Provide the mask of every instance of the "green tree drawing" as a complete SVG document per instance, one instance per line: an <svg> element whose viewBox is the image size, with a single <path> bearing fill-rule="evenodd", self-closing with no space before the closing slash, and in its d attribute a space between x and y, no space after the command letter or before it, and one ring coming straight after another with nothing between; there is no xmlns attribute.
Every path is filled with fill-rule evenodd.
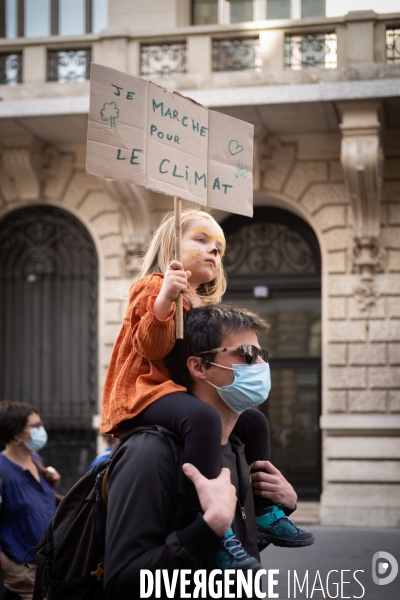
<svg viewBox="0 0 400 600"><path fill-rule="evenodd" d="M115 120L119 117L120 112L115 102L113 100L112 102L104 104L100 112L102 120L106 122L110 122L111 129L117 129Z"/></svg>

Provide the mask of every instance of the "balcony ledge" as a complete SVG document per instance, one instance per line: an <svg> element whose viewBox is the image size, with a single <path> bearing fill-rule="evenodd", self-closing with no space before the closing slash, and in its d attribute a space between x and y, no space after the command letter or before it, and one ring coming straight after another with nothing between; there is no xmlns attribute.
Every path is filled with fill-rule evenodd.
<svg viewBox="0 0 400 600"><path fill-rule="evenodd" d="M321 82L315 84L263 86L233 87L214 89L185 89L183 94L206 106L215 108L223 107L280 104L307 103L347 100L360 100L386 98L400 96L400 79L325 83ZM0 118L14 118L32 116L79 114L87 114L89 109L89 95L78 95L58 97L25 98L21 99L7 98L3 92L8 92L10 86L0 86L0 94L4 98L0 105ZM83 84L64 84L69 86L69 91L73 91L73 86Z"/></svg>

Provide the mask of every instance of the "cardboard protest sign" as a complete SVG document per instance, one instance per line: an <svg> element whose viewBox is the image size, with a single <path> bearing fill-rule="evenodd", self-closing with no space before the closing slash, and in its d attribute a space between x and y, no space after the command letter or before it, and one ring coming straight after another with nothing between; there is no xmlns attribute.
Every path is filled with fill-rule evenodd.
<svg viewBox="0 0 400 600"><path fill-rule="evenodd" d="M211 110L176 92L171 92L144 79L132 76L107 67L92 64L87 157L87 171L92 174L142 185L152 190L181 198L198 204L248 216L253 216L253 191L252 176L253 154L253 125Z"/></svg>

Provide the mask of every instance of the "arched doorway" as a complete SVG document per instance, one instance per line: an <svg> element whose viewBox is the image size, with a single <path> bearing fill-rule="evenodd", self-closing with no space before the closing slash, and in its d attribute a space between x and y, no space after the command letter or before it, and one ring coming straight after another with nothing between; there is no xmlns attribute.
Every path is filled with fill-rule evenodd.
<svg viewBox="0 0 400 600"><path fill-rule="evenodd" d="M271 324L270 333L259 341L270 353L272 388L269 400L260 408L269 418L271 430L271 442L273 461L293 485L301 499L318 499L321 491L321 445L319 425L321 398L321 261L318 241L312 229L303 220L291 213L280 209L264 207L256 207L253 220L233 215L221 224L227 236L227 251L224 263L228 276L228 287L223 301L243 306L260 314Z"/></svg>
<svg viewBox="0 0 400 600"><path fill-rule="evenodd" d="M63 477L62 483L64 491L84 472L96 450L91 416L97 412L97 306L98 268L97 254L91 236L79 220L69 213L59 208L48 206L32 206L10 213L0 223L0 289L1 399L29 402L37 407L49 433L49 442L42 453L47 463L58 469Z"/></svg>

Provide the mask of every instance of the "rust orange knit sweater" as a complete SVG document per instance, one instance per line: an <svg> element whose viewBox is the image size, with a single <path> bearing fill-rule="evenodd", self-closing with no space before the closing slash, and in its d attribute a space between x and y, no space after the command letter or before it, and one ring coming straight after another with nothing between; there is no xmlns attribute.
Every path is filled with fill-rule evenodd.
<svg viewBox="0 0 400 600"><path fill-rule="evenodd" d="M172 349L175 343L175 307L170 317L165 320L159 320L153 312L154 302L162 287L163 275L154 274L135 281L129 291L129 300L121 331L115 343L104 386L102 416L100 431L103 433L116 432L118 424L137 415L153 402L164 395L177 391L187 391L184 387L177 385L170 379L170 375L164 363L164 358ZM184 298L184 311L189 310L189 305Z"/></svg>

